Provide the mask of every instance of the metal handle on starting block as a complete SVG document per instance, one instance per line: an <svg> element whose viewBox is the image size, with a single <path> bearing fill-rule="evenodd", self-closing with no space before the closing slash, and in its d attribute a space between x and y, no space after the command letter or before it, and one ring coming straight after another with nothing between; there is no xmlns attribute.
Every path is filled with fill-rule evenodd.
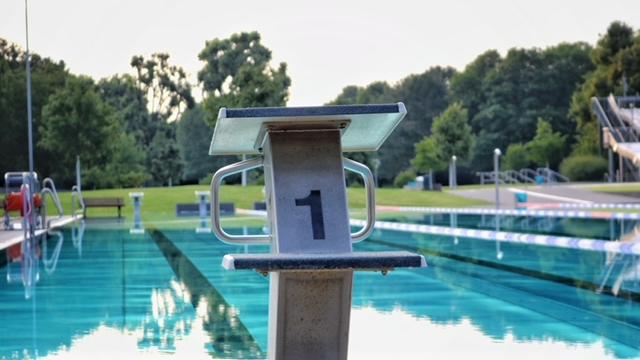
<svg viewBox="0 0 640 360"><path fill-rule="evenodd" d="M355 233L351 233L351 238L354 243L356 243L366 239L374 229L375 221L375 182L374 177L369 168L365 165L347 158L343 158L343 165L345 169L361 175L364 181L366 196L366 206L367 210L366 217L366 224L362 229Z"/></svg>
<svg viewBox="0 0 640 360"><path fill-rule="evenodd" d="M211 186L211 213L212 231L220 240L226 243L235 245L260 244L270 244L272 239L271 235L244 235L240 236L227 234L222 228L220 221L220 196L219 192L221 183L224 178L230 175L262 166L263 162L262 158L254 158L229 165L219 169L212 177Z"/></svg>
<svg viewBox="0 0 640 360"><path fill-rule="evenodd" d="M217 237L222 241L231 244L270 244L272 239L271 235L244 235L240 236L227 234L222 228L220 221L220 195L219 190L223 179L228 176L244 171L256 168L263 165L261 158L256 158L243 161L226 166L220 169L213 175L211 185L211 214L212 230ZM351 234L352 242L359 242L365 239L370 235L374 228L375 220L375 183L373 175L369 168L365 165L343 157L343 165L345 169L361 175L364 181L366 196L366 203L367 209L365 226L357 232Z"/></svg>

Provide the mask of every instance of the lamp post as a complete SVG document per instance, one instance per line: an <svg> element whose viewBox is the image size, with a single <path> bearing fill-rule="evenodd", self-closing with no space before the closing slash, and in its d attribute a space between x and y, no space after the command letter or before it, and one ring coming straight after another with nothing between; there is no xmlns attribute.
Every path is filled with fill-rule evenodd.
<svg viewBox="0 0 640 360"><path fill-rule="evenodd" d="M495 199L496 209L500 209L499 185L499 157L501 156L501 152L500 149L496 148L494 150L494 171L495 193Z"/></svg>
<svg viewBox="0 0 640 360"><path fill-rule="evenodd" d="M449 186L452 190L453 189L457 188L457 177L456 162L457 158L454 154L451 158L451 160L449 168Z"/></svg>
<svg viewBox="0 0 640 360"><path fill-rule="evenodd" d="M494 148L494 175L495 189L495 193L496 211L500 208L499 183L499 157L501 156L501 152L499 148ZM503 257L503 253L500 247L500 241L496 239L496 258L500 261ZM498 213L496 213L496 232L500 231L500 217Z"/></svg>

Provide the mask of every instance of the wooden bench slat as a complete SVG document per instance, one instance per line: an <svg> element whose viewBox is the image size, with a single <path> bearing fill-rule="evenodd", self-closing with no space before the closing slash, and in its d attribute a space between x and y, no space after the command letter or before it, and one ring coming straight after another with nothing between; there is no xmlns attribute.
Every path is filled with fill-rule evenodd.
<svg viewBox="0 0 640 360"><path fill-rule="evenodd" d="M117 207L118 211L118 217L121 218L121 209L124 205L124 201L123 198L108 198L84 198L85 212L85 218L86 216L86 209L92 207Z"/></svg>

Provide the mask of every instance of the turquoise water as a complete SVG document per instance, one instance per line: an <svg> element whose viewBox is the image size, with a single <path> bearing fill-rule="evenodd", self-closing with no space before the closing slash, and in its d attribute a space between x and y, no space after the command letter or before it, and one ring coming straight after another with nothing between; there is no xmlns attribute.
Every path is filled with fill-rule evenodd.
<svg viewBox="0 0 640 360"><path fill-rule="evenodd" d="M515 244L501 244L502 259L496 258L496 243L489 241L383 231L376 231L370 239L357 245L355 251L408 250L422 252L430 265L425 269L393 271L387 276L372 272L355 274L350 337L350 359L495 358L560 358L567 359L640 358L640 289L637 257L612 257L603 253ZM179 358L265 358L267 349L268 279L254 272L226 272L220 266L222 256L228 253L269 251L267 247L236 247L224 245L209 234L197 234L192 230L147 230L144 235L132 235L125 229L99 229L88 226L81 243L67 229L61 242L55 235L36 247L32 274L39 273L36 285L28 289L19 281L0 281L0 358L115 358L154 358L168 355ZM13 280L19 278L25 268L21 262L13 262L1 268ZM478 219L459 217L458 224L470 224Z"/></svg>

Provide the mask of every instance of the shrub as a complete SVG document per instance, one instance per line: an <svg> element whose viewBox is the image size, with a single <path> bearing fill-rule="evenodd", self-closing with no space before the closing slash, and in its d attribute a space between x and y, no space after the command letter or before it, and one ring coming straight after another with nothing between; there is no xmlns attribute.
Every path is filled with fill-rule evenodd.
<svg viewBox="0 0 640 360"><path fill-rule="evenodd" d="M416 176L416 171L412 169L408 169L401 172L395 177L394 182L394 186L400 188L402 187L409 182L415 180Z"/></svg>
<svg viewBox="0 0 640 360"><path fill-rule="evenodd" d="M603 174L607 171L607 161L599 156L589 155L574 155L565 159L560 166L560 172L571 179L571 181L577 181L600 180L603 178Z"/></svg>

